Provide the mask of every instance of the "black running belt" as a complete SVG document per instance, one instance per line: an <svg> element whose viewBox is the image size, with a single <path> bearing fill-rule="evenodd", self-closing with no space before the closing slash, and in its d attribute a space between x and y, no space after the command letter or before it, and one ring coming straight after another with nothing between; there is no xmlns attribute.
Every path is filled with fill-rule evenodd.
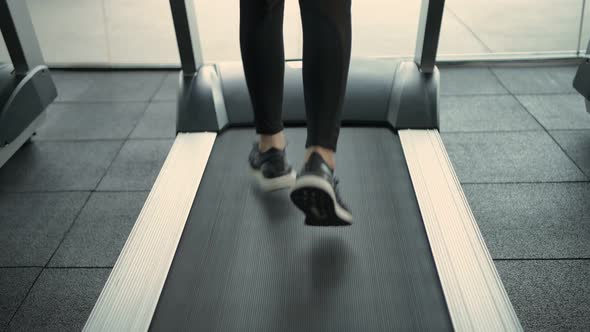
<svg viewBox="0 0 590 332"><path fill-rule="evenodd" d="M386 128L343 128L339 139L336 174L341 180L342 197L350 206L354 216L354 225L342 228L321 228L304 226L304 216L290 202L287 190L270 193L262 193L249 173L247 158L254 136L254 129L231 129L221 134L215 144L150 327L154 331L383 331L452 330L451 324L398 136ZM299 170L304 151L305 129L287 129L289 158Z"/></svg>

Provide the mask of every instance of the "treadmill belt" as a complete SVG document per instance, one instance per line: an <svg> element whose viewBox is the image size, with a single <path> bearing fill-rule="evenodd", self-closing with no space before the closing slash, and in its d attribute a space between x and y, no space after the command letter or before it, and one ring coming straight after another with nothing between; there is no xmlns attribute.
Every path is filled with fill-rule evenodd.
<svg viewBox="0 0 590 332"><path fill-rule="evenodd" d="M452 330L450 320L398 136L386 128L342 128L338 147L336 175L340 178L343 198L350 206L354 216L354 225L343 228L321 228L304 226L303 214L290 203L287 190L270 193L262 193L249 173L247 158L254 136L254 129L230 129L219 136L215 144L150 327L154 331L325 331ZM287 133L289 158L299 170L304 151L305 129L288 128Z"/></svg>

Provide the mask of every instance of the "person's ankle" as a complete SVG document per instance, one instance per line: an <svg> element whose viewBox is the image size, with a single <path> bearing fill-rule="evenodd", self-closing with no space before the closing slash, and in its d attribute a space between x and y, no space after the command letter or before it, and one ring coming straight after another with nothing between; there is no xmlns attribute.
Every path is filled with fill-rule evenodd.
<svg viewBox="0 0 590 332"><path fill-rule="evenodd" d="M286 146L286 142L283 130L281 132L271 135L260 135L259 143L259 151L264 152L274 147L282 151Z"/></svg>
<svg viewBox="0 0 590 332"><path fill-rule="evenodd" d="M329 167L330 167L332 171L335 169L335 157L334 159L335 152L332 150L318 146L312 146L308 148L306 152L305 161L307 161L313 152L317 152L324 160Z"/></svg>

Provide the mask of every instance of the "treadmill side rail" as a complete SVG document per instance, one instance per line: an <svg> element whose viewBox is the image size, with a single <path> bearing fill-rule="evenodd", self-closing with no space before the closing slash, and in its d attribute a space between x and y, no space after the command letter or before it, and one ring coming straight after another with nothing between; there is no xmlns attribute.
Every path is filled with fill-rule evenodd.
<svg viewBox="0 0 590 332"><path fill-rule="evenodd" d="M216 133L200 133L196 134L179 134L168 156L108 279L84 327L84 331L147 331L156 307L178 244L208 161L216 137Z"/></svg>
<svg viewBox="0 0 590 332"><path fill-rule="evenodd" d="M401 130L399 134L425 227L453 326L456 331L522 331L522 328L496 269L449 159L439 134L437 130Z"/></svg>

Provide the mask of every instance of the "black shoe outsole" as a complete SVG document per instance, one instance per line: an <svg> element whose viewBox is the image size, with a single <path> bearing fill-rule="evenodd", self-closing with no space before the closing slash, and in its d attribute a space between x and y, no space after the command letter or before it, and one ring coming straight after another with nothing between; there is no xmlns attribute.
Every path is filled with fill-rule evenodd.
<svg viewBox="0 0 590 332"><path fill-rule="evenodd" d="M302 187L291 192L290 196L292 201L299 209L303 211L306 216L305 225L312 226L350 226L351 223L341 219L335 212L334 202L331 196L323 190L312 187Z"/></svg>

